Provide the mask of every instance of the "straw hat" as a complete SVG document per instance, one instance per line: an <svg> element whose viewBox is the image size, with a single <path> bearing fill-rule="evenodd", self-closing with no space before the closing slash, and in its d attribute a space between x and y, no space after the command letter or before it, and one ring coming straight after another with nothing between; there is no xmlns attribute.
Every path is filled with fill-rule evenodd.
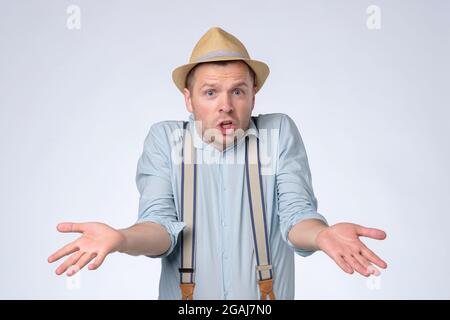
<svg viewBox="0 0 450 320"><path fill-rule="evenodd" d="M188 64L183 65L175 69L172 74L173 80L178 89L182 92L186 85L186 78L190 70L200 63L218 61L242 60L249 65L256 75L256 93L261 88L269 74L269 68L265 63L251 59L244 45L235 37L222 29L217 27L213 27L206 32L197 43L193 50Z"/></svg>

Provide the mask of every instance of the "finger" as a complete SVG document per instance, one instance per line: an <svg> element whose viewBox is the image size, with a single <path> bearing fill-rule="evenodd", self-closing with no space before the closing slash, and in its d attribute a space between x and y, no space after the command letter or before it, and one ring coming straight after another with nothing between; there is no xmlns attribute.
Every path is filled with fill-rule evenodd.
<svg viewBox="0 0 450 320"><path fill-rule="evenodd" d="M95 270L102 265L102 264L105 259L107 254L103 253L99 253L96 258L94 262L89 265L88 268L90 270Z"/></svg>
<svg viewBox="0 0 450 320"><path fill-rule="evenodd" d="M345 272L351 274L354 272L353 268L346 262L342 256L336 256L334 259L334 260L339 267Z"/></svg>
<svg viewBox="0 0 450 320"><path fill-rule="evenodd" d="M76 263L83 254L83 252L79 251L70 256L70 257L56 269L56 273L57 275L61 275L63 273L72 265Z"/></svg>
<svg viewBox="0 0 450 320"><path fill-rule="evenodd" d="M371 268L371 265L369 261L363 256L359 253L356 253L352 254L353 258L360 263L363 268L364 271L365 269L365 276L368 276L374 272L373 268Z"/></svg>
<svg viewBox="0 0 450 320"><path fill-rule="evenodd" d="M71 254L75 252L80 249L74 244L76 243L73 242L66 245L54 253L48 258L48 262L51 263L58 260L63 257L67 255Z"/></svg>
<svg viewBox="0 0 450 320"><path fill-rule="evenodd" d="M367 237L379 240L382 240L386 238L386 234L383 230L372 228L367 228L362 226L358 226L357 229L357 231L358 235Z"/></svg>
<svg viewBox="0 0 450 320"><path fill-rule="evenodd" d="M361 264L350 254L344 256L344 260L356 271L362 275L364 276L368 276L369 274Z"/></svg>
<svg viewBox="0 0 450 320"><path fill-rule="evenodd" d="M368 271L369 273L374 275L375 276L379 276L381 274L379 270L375 267L372 265L370 265L368 269Z"/></svg>
<svg viewBox="0 0 450 320"><path fill-rule="evenodd" d="M85 252L77 262L75 265L77 267L69 273L68 272L68 276L72 276L73 275L80 270L93 259L95 258L97 254L95 253L89 253Z"/></svg>
<svg viewBox="0 0 450 320"><path fill-rule="evenodd" d="M65 222L57 225L57 230L60 232L65 233L76 232L80 233L84 232L84 224L82 223L75 223L69 222Z"/></svg>
<svg viewBox="0 0 450 320"><path fill-rule="evenodd" d="M373 263L379 267L384 269L387 268L387 263L377 256L373 251L366 247L361 250L361 254L365 257L371 262Z"/></svg>

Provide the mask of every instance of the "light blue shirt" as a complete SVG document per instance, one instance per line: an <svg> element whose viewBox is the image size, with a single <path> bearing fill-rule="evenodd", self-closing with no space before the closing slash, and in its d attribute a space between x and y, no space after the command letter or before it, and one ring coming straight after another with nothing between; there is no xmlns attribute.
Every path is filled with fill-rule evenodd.
<svg viewBox="0 0 450 320"><path fill-rule="evenodd" d="M236 145L221 151L203 141L194 128L194 120L191 114L189 122L199 163L197 171L196 254L194 299L261 299L257 282L256 265L247 192L244 176L245 139L241 138ZM308 256L314 252L295 248L287 238L288 233L295 224L306 219L320 219L326 223L325 218L317 212L317 201L313 193L312 182L307 156L301 136L293 120L285 114L266 114L257 116L257 129L252 119L245 135L253 134L259 138L262 167L262 180L266 203L267 224L274 278L274 292L277 299L294 299L295 272L294 252L302 256ZM157 257L163 259L159 288L159 299L182 299L179 284L180 251L179 235L185 225L179 219L181 193L181 174L178 155L182 145L183 121L164 121L152 125L144 143L143 152L138 162L136 180L140 194L138 223L152 221L165 227L170 236L171 245L168 251Z"/></svg>

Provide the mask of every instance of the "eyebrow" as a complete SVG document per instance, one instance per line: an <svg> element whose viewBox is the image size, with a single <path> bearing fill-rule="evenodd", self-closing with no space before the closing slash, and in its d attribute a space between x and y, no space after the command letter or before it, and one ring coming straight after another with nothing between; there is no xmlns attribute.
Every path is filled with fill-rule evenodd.
<svg viewBox="0 0 450 320"><path fill-rule="evenodd" d="M248 84L245 82L239 82L235 84L234 83L233 87L238 87L243 86L248 87Z"/></svg>

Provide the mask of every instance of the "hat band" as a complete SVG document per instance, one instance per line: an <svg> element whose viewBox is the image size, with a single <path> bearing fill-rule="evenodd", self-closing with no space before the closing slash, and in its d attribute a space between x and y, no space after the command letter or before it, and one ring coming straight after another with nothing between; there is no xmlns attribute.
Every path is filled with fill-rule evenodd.
<svg viewBox="0 0 450 320"><path fill-rule="evenodd" d="M206 54L197 58L195 61L196 63L203 62L207 61L213 58L222 57L227 57L246 58L240 52L232 51L211 51L213 52L209 52Z"/></svg>

